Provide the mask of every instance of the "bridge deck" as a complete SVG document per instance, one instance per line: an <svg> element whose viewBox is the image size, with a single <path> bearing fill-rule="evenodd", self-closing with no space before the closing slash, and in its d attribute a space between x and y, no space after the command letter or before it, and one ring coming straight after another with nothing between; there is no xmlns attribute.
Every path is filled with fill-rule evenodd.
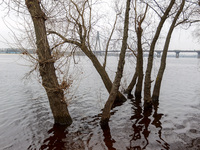
<svg viewBox="0 0 200 150"><path fill-rule="evenodd" d="M184 52L191 53L198 52L196 53L200 52L200 50L168 50L168 52L176 52L174 53L179 52ZM108 51L109 53L114 52L120 52L120 50L110 50ZM156 50L153 52L163 52L163 50ZM96 51L95 52L99 53L102 52L106 52L104 51ZM145 50L142 52L150 52L146 50Z"/></svg>

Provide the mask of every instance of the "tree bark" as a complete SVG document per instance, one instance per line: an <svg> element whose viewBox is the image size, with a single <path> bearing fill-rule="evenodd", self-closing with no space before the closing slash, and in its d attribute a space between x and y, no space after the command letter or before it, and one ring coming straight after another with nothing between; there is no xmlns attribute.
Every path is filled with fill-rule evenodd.
<svg viewBox="0 0 200 150"><path fill-rule="evenodd" d="M120 84L123 73L124 66L125 62L125 55L127 47L128 32L129 20L130 1L131 0L127 0L126 5L125 19L124 24L124 31L122 45L120 54L118 64L116 75L114 81L112 85L112 88L108 99L104 107L103 112L101 119L101 124L102 126L107 125L110 117L110 111L113 104L116 98L117 94L117 93L119 89Z"/></svg>
<svg viewBox="0 0 200 150"><path fill-rule="evenodd" d="M137 66L136 66L136 71L135 71L134 75L128 87L125 91L126 94L128 94L129 96L133 95L131 93L135 85L138 77L138 74L137 74ZM137 64L136 64L137 65Z"/></svg>
<svg viewBox="0 0 200 150"><path fill-rule="evenodd" d="M105 69L100 63L96 57L92 52L88 50L86 46L82 46L82 50L91 61L93 64L93 65L99 74L108 92L110 93L112 88L112 82L109 77ZM122 93L118 91L116 91L117 95L116 100L115 102L117 103L118 102L122 102L126 101L126 99Z"/></svg>
<svg viewBox="0 0 200 150"><path fill-rule="evenodd" d="M141 94L143 82L143 57L142 40L142 34L143 30L142 28L142 24L146 16L148 9L148 4L146 4L146 8L144 14L142 15L141 13L138 17L137 10L137 3L135 0L135 29L137 37L137 56L136 71L134 75L132 80L127 89L127 92L129 92L129 96L130 95L133 88L136 82L136 79L138 79L137 81L135 93L135 97L136 99L140 99L141 98Z"/></svg>
<svg viewBox="0 0 200 150"><path fill-rule="evenodd" d="M141 97L142 88L143 82L143 52L141 38L142 40L142 34L143 30L142 30L141 26L139 26L136 31L137 35L137 41L138 39L137 44L138 49L137 60L137 64L136 71L137 69L138 78L136 86L135 95L136 99L140 99Z"/></svg>
<svg viewBox="0 0 200 150"><path fill-rule="evenodd" d="M45 23L46 17L44 13L41 9L39 0L26 0L26 5L29 11L34 25L36 40L37 49L37 53L39 61L39 71L42 78L42 84L46 91L49 100L51 111L52 109L53 116L56 124L59 124L68 126L72 124L72 120L68 111L67 105L64 99L64 95L63 91L60 87L57 78L55 71L54 62L53 58L52 58L46 32L46 28Z"/></svg>
<svg viewBox="0 0 200 150"><path fill-rule="evenodd" d="M168 17L168 15L173 6L175 2L175 0L171 0L169 5L164 13L164 15L162 16L158 26L156 30L156 32L154 36L153 40L151 44L148 58L148 62L146 71L145 75L144 90L144 97L145 107L151 106L152 105L151 92L151 85L152 81L151 80L151 76L153 61L153 57L155 46L160 34L162 28L164 23Z"/></svg>
<svg viewBox="0 0 200 150"><path fill-rule="evenodd" d="M109 93L111 92L112 84L112 82L109 77L105 69L101 64L97 58L91 50L89 50L88 46L85 45L88 45L83 42L85 41L81 41L81 43L77 42L79 41L74 41L66 39L65 37L58 33L54 31L49 31L49 33L58 35L59 37L63 39L64 42L68 43L73 44L79 47L84 53L91 61L96 70L99 74L106 88ZM126 101L126 99L122 93L118 91L117 94L118 92L116 99L115 103L116 102L120 102L119 103Z"/></svg>
<svg viewBox="0 0 200 150"><path fill-rule="evenodd" d="M154 87L152 98L153 101L158 101L160 93L160 89L163 76L166 66L166 61L168 49L171 37L172 34L179 16L181 13L185 4L185 0L182 0L182 2L178 11L175 16L175 18L174 18L167 35L164 47L162 56L161 61L161 62L158 74L157 75L156 81Z"/></svg>

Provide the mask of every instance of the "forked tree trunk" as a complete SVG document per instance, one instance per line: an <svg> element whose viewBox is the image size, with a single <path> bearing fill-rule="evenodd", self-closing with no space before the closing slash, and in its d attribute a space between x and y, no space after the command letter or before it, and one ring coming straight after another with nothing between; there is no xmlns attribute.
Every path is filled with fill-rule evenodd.
<svg viewBox="0 0 200 150"><path fill-rule="evenodd" d="M67 126L71 125L72 121L72 120L68 111L67 105L65 101L64 100L64 95L63 91L60 87L57 78L55 71L54 62L53 58L51 57L51 53L49 45L47 38L45 23L46 17L44 13L41 9L39 0L26 0L26 5L30 13L34 26L36 38L37 52L38 57L39 61L39 68L40 74L42 78L42 84L46 91L49 100L51 111L52 109L53 116L56 124L66 125Z"/></svg>
<svg viewBox="0 0 200 150"><path fill-rule="evenodd" d="M120 84L123 73L124 66L125 62L125 56L127 45L128 33L129 19L130 1L131 0L127 0L126 7L125 17L124 26L124 31L122 45L120 54L119 59L116 75L114 81L112 85L112 88L108 99L104 107L103 112L101 119L101 124L102 126L107 125L110 117L110 111L113 104L116 98L117 94L117 93L119 89Z"/></svg>
<svg viewBox="0 0 200 150"><path fill-rule="evenodd" d="M156 32L154 36L153 40L151 44L148 58L148 62L146 71L145 75L144 90L144 99L145 107L148 107L152 105L151 92L151 83L152 83L151 79L151 75L153 63L153 57L155 46L160 34L162 28L164 23L166 20L170 11L172 8L175 2L175 0L171 0L169 5L164 13L164 15L162 16L158 26L156 30Z"/></svg>
<svg viewBox="0 0 200 150"><path fill-rule="evenodd" d="M138 39L137 44L138 49L137 60L137 68L138 78L136 86L135 95L136 99L140 99L141 97L142 88L143 82L143 52L141 38L142 40L142 33L143 31L140 25L137 29L136 34L137 32L137 41Z"/></svg>
<svg viewBox="0 0 200 150"><path fill-rule="evenodd" d="M146 8L144 14L138 16L137 11L137 1L135 1L135 29L137 37L137 56L136 71L134 75L132 80L127 89L129 96L136 82L136 79L138 79L137 81L135 93L135 98L140 100L141 96L143 81L143 57L142 40L142 34L143 30L142 28L142 24L146 16L148 9L148 4L146 4Z"/></svg>
<svg viewBox="0 0 200 150"><path fill-rule="evenodd" d="M167 35L163 51L162 58L161 57L161 62L158 74L157 75L156 81L154 87L152 98L153 101L158 101L159 97L161 84L164 72L166 65L166 61L168 49L171 37L172 34L179 16L181 13L185 4L185 0L182 0L181 6L180 7L174 19L173 20L173 21L168 32L168 35Z"/></svg>

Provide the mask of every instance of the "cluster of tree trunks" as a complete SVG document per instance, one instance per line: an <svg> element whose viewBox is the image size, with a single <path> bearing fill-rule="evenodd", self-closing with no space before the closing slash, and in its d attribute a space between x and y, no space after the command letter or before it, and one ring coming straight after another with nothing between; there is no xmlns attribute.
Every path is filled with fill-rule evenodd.
<svg viewBox="0 0 200 150"><path fill-rule="evenodd" d="M68 126L72 124L72 119L68 111L68 107L65 101L64 94L63 90L59 84L56 74L54 65L55 61L52 56L48 40L47 33L56 35L63 40L63 44L66 43L74 45L80 48L91 61L93 65L99 74L109 94L108 100L107 100L103 110L102 116L100 121L102 126L107 126L110 116L110 111L112 107L115 102L124 102L126 99L124 95L119 91L120 83L122 78L125 61L125 57L127 46L128 35L130 18L129 16L130 6L131 0L127 0L126 4L124 22L123 36L121 49L119 57L118 65L116 74L113 83L105 69L106 66L107 54L105 56L103 66L98 59L92 51L88 41L89 37L88 38L91 28L91 23L88 29L85 25L84 20L84 11L80 12L76 6L79 16L77 20L75 20L77 24L76 28L79 39L78 40L70 39L55 31L47 31L46 28L45 22L47 18L41 7L39 0L26 0L26 5L33 21L36 39L38 61L39 65L39 70L42 80L42 84L46 91L49 101L52 112L54 117L55 123ZM177 10L173 19L167 35L163 50L159 71L156 79L152 97L151 94L151 86L152 82L151 77L153 62L153 58L155 47L160 35L162 29L164 24L168 17L175 3L175 0L171 0L168 6L161 17L158 25L155 30L155 34L150 45L147 67L145 74L145 78L143 82L143 49L142 44L143 32L142 23L144 22L148 9L148 3L146 7L144 14L137 16L137 12L135 7L135 30L137 39L137 57L136 68L132 79L125 92L130 96L135 85L135 98L140 100L142 96L143 83L144 81L144 103L145 109L152 106L153 101L158 101L159 97L160 89L163 76L166 65L166 59L171 36L175 27L176 27L177 21L180 15L183 10L185 4L185 0L183 0ZM116 24L117 14L114 26L106 46L106 52L107 52L109 44L111 38ZM87 0L84 4L84 7L88 1ZM77 5L72 1L75 6ZM135 2L135 6L136 8L136 0ZM81 19L80 23L78 19ZM89 18L91 19L91 15Z"/></svg>
<svg viewBox="0 0 200 150"><path fill-rule="evenodd" d="M170 42L171 36L175 27L176 27L176 23L183 9L185 4L185 0L182 0L182 2L179 9L176 14L173 20L167 35L165 43L163 50L163 54L162 55L160 67L157 75L156 81L154 87L152 98L153 101L158 101L160 93L161 84L164 72L166 65L166 61L168 49Z"/></svg>
<svg viewBox="0 0 200 150"><path fill-rule="evenodd" d="M152 42L150 46L150 49L148 59L147 67L145 75L144 88L144 98L145 106L148 107L152 105L151 90L151 82L152 84L151 75L153 63L153 59L155 47L156 44L158 39L161 32L161 30L165 22L168 17L169 13L173 6L175 2L175 0L171 0L169 5L165 11L163 15L160 19L160 21L156 30L156 32L153 38Z"/></svg>

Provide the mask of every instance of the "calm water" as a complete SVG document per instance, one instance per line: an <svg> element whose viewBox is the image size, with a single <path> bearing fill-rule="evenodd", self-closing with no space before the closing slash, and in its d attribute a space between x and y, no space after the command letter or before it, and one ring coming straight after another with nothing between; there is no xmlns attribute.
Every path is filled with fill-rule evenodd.
<svg viewBox="0 0 200 150"><path fill-rule="evenodd" d="M100 114L108 95L100 78L89 61L84 57L80 57L78 65L71 72L73 73L74 85L71 90L72 100L69 101L69 110L74 122L70 127L66 129L54 126L52 116L44 90L36 79L37 75L33 76L30 80L23 79L25 75L30 69L26 66L27 62L18 55L0 55L0 149L5 150L43 149L90 150L138 150L142 149L151 150L177 150L181 149L200 150L200 60L195 58L168 58L168 62L161 91L160 102L158 108L151 111L144 111L142 107L142 102L129 99L122 105L113 109L109 125L107 128L102 130L99 124ZM127 66L125 70L122 88L126 86L132 76L131 72L134 72L133 60L127 58ZM116 66L116 57L109 56L109 65L107 69L113 79ZM159 60L155 58L155 65L153 72L152 79L154 79L159 66Z"/></svg>

